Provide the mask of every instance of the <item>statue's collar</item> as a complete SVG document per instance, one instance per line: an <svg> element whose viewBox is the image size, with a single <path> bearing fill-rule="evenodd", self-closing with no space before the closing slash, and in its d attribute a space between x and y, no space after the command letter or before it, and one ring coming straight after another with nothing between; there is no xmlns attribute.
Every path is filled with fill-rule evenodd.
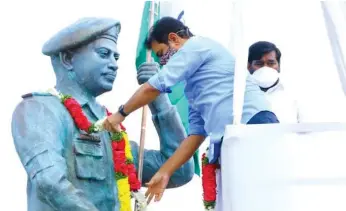
<svg viewBox="0 0 346 211"><path fill-rule="evenodd" d="M68 93L70 95L83 107L84 106L87 104L93 104L94 101L96 101L94 97L94 99L92 98L89 99L85 96L77 94L73 94L72 92L72 94Z"/></svg>
<svg viewBox="0 0 346 211"><path fill-rule="evenodd" d="M101 119L105 117L106 113L104 107L99 104L96 100L95 98L94 100L86 102L84 105L87 103L87 104L94 115L99 119Z"/></svg>
<svg viewBox="0 0 346 211"><path fill-rule="evenodd" d="M70 86L64 85L66 86L58 86L54 87L55 90L60 93L66 95L70 95L82 106L90 102L95 101L95 97L91 96L91 95L80 88L81 87L74 86L68 85Z"/></svg>
<svg viewBox="0 0 346 211"><path fill-rule="evenodd" d="M72 96L82 107L87 106L88 106L93 114L99 119L100 119L104 118L105 114L105 110L104 109L96 100L97 99L93 97L91 98L87 98L86 96L76 95L71 94Z"/></svg>
<svg viewBox="0 0 346 211"><path fill-rule="evenodd" d="M105 118L103 117L107 114L105 114L105 109L97 102L95 97L91 96L86 93L79 92L78 93L76 89L72 90L73 89L66 90L65 91L63 87L61 90L55 88L58 92L62 94L66 94L70 95L83 107L87 105L95 116L99 119Z"/></svg>

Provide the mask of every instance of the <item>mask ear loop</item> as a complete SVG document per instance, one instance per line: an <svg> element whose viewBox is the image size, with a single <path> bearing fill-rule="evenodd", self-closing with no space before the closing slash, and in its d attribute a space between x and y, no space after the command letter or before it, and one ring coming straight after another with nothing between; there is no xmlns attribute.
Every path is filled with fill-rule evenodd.
<svg viewBox="0 0 346 211"><path fill-rule="evenodd" d="M189 37L191 36L191 34L188 27L186 26L185 25L184 29L182 29L176 32L176 34L177 34L182 37L186 36Z"/></svg>

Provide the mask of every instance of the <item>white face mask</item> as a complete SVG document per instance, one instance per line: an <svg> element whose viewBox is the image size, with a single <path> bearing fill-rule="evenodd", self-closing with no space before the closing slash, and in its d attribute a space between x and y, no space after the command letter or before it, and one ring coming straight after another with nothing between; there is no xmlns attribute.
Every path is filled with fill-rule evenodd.
<svg viewBox="0 0 346 211"><path fill-rule="evenodd" d="M278 71L272 68L266 66L256 70L252 75L252 77L255 81L256 84L262 88L268 88L274 85L274 83L276 83L279 78L279 74Z"/></svg>

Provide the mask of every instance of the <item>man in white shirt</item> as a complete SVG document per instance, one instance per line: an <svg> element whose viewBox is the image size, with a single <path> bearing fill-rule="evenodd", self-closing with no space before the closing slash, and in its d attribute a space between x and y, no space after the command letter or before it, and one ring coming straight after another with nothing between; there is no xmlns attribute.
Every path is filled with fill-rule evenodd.
<svg viewBox="0 0 346 211"><path fill-rule="evenodd" d="M297 123L301 122L301 115L298 106L297 101L285 88L280 77L280 65L281 53L275 44L268 42L264 41L260 41L255 43L249 47L248 62L248 70L252 76L254 80L265 94L269 102L271 103L272 109L279 119L280 123Z"/></svg>

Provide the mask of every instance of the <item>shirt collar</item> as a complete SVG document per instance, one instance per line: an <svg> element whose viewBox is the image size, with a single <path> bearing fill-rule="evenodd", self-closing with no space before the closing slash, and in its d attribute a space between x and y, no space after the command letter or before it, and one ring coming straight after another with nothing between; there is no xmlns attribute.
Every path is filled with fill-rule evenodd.
<svg viewBox="0 0 346 211"><path fill-rule="evenodd" d="M100 105L96 100L95 98L91 99L88 100L88 99L82 96L77 96L79 97L75 97L76 101L83 107L88 106L93 114L99 119L100 119L104 118L106 114L105 111L105 107Z"/></svg>
<svg viewBox="0 0 346 211"><path fill-rule="evenodd" d="M90 101L86 103L89 107L93 114L99 119L101 119L105 117L106 116L105 107L100 105L95 99L92 101Z"/></svg>
<svg viewBox="0 0 346 211"><path fill-rule="evenodd" d="M276 91L279 90L284 90L284 86L281 79L280 79L277 85L267 90L267 93L271 93Z"/></svg>

